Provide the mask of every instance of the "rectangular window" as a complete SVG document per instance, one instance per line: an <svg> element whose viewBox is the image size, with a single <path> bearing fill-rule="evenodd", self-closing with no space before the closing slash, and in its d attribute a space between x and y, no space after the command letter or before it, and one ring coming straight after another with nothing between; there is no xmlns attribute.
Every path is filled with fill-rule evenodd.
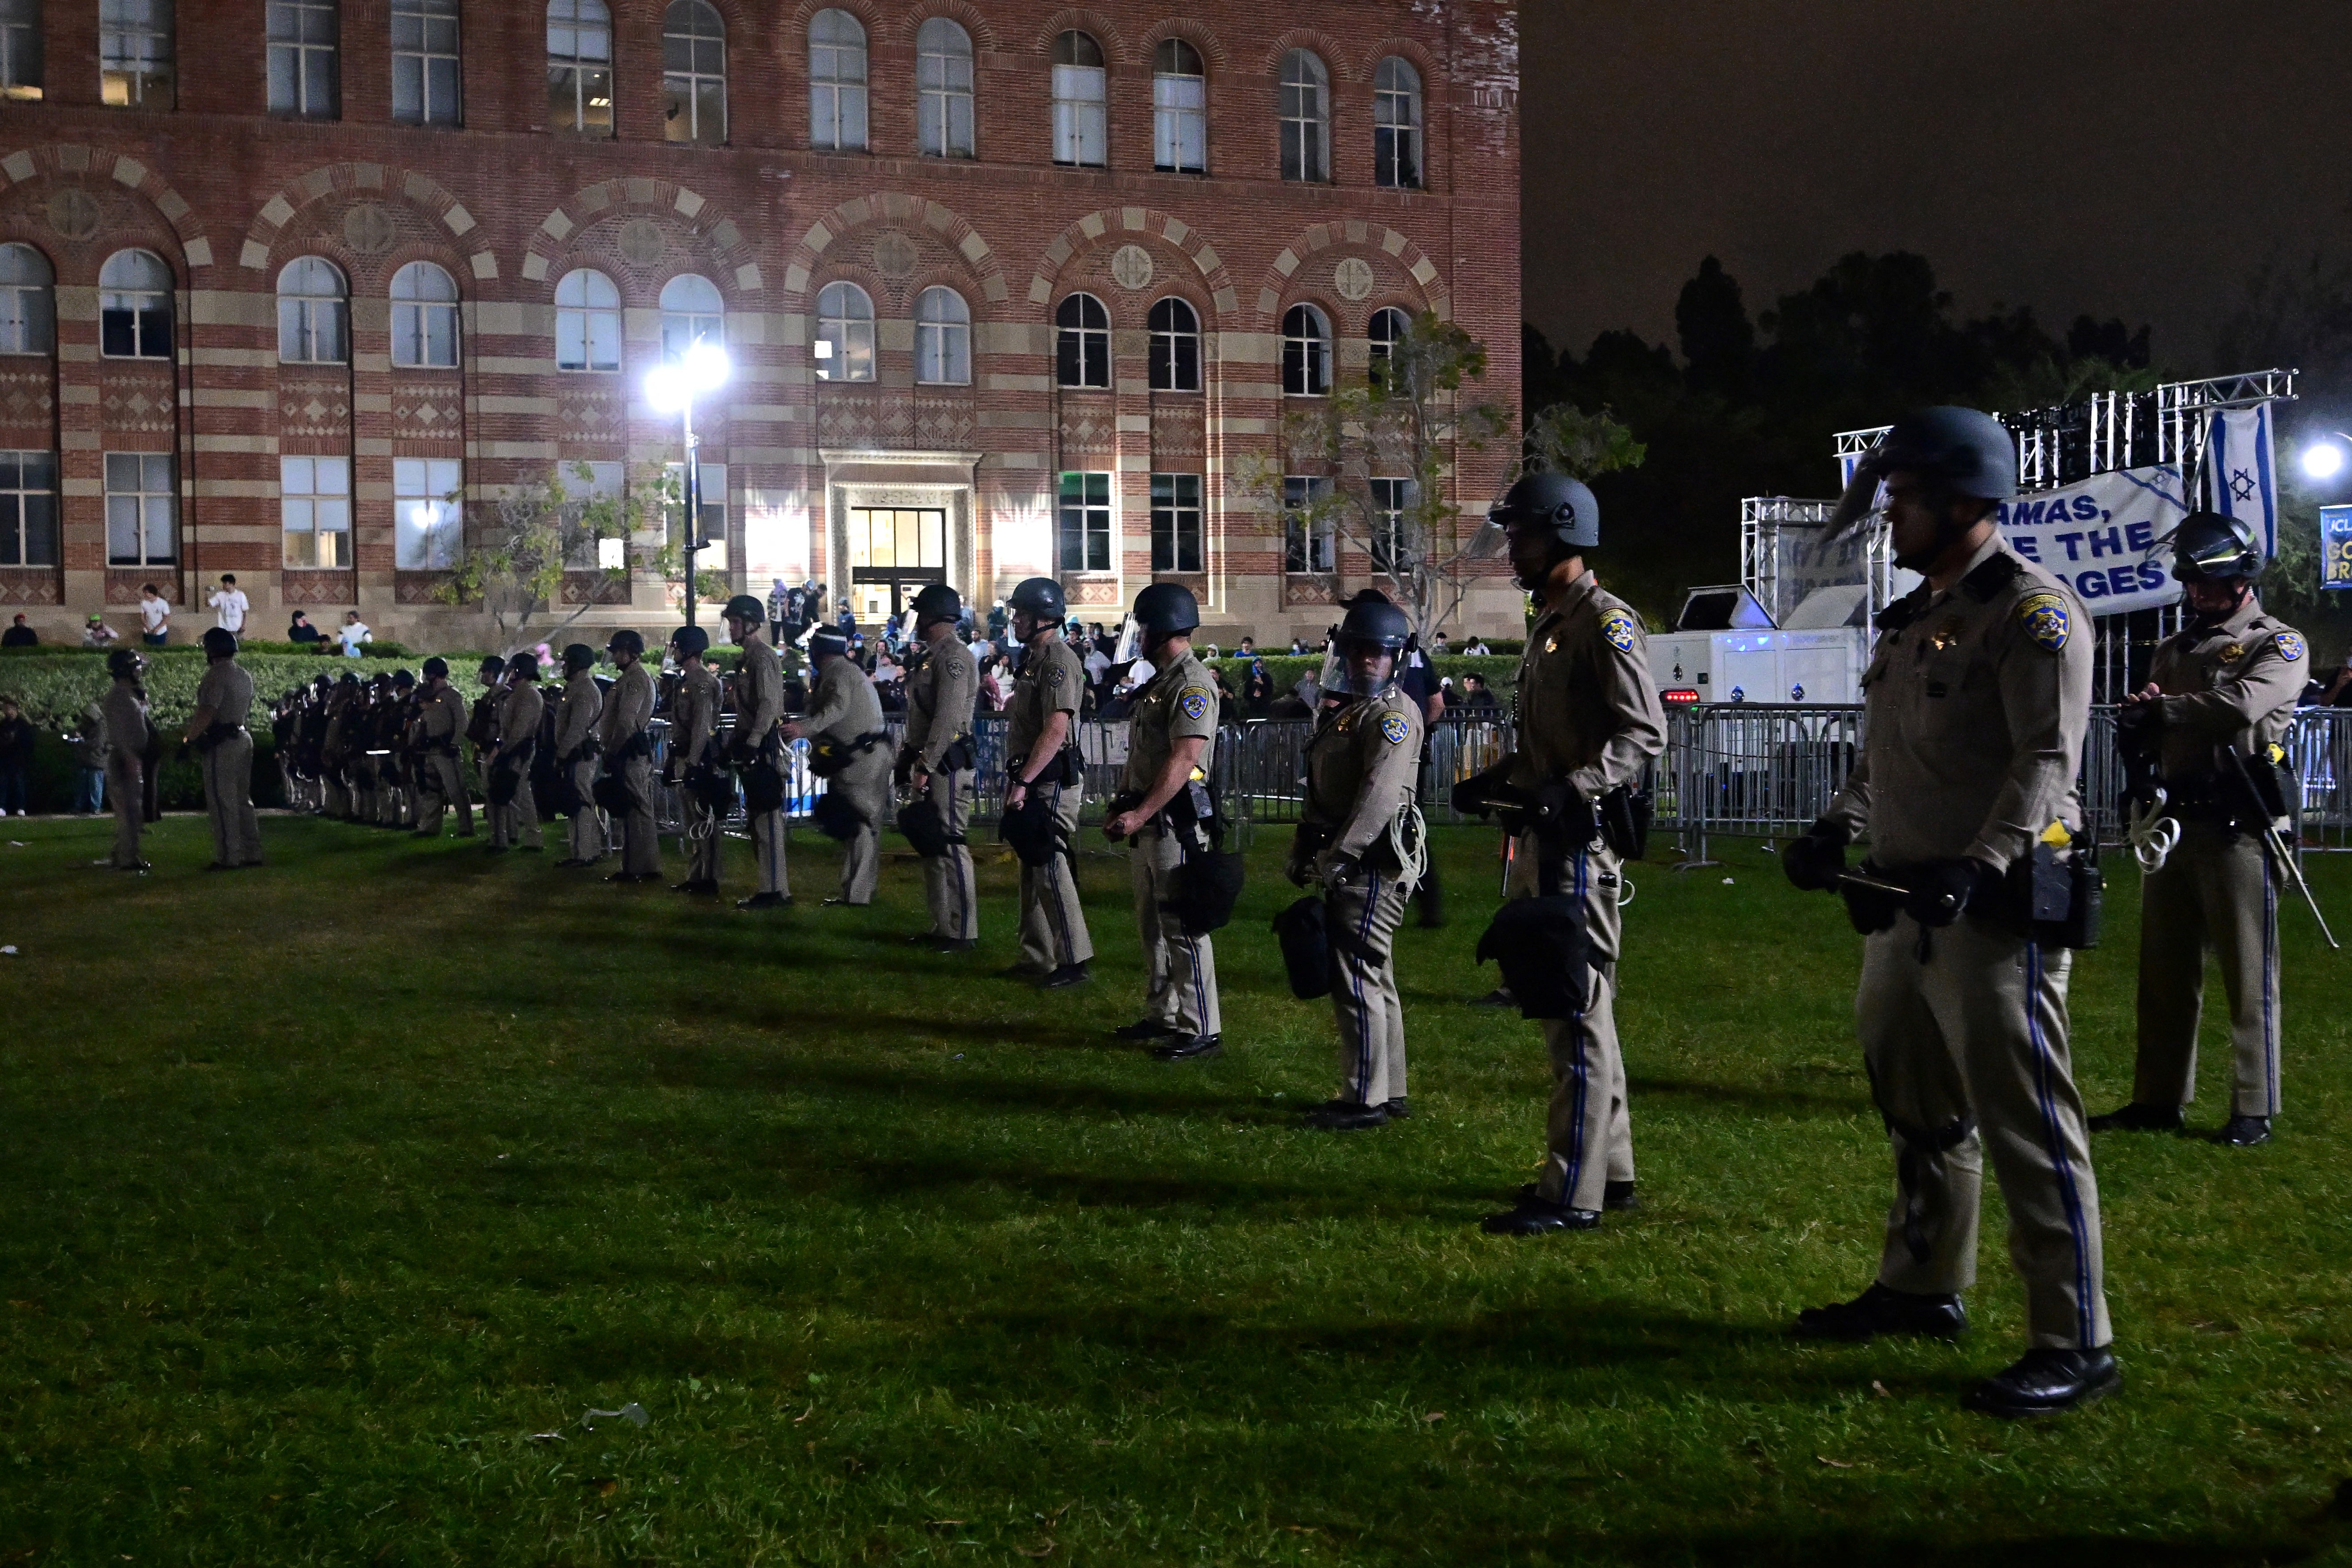
<svg viewBox="0 0 2352 1568"><path fill-rule="evenodd" d="M612 43L609 13L602 0L552 0L548 8L547 34L550 128L598 138L613 134Z"/></svg>
<svg viewBox="0 0 2352 1568"><path fill-rule="evenodd" d="M43 35L40 0L0 0L0 96L16 100L39 100L43 96Z"/></svg>
<svg viewBox="0 0 2352 1568"><path fill-rule="evenodd" d="M1161 171L1192 173L1206 172L1206 79L1201 76L1160 74L1154 79L1154 119L1155 168Z"/></svg>
<svg viewBox="0 0 2352 1568"><path fill-rule="evenodd" d="M1285 571L1293 574L1327 574L1335 570L1336 527L1329 514L1317 510L1327 495L1330 480L1320 478L1287 477L1285 480Z"/></svg>
<svg viewBox="0 0 2352 1568"><path fill-rule="evenodd" d="M170 110L173 105L173 0L101 0L100 14L100 32L101 101L110 106Z"/></svg>
<svg viewBox="0 0 2352 1568"><path fill-rule="evenodd" d="M331 120L339 116L339 5L336 0L267 0L268 103L270 113L297 118Z"/></svg>
<svg viewBox="0 0 2352 1568"><path fill-rule="evenodd" d="M1412 533L1406 514L1416 503L1416 483L1411 479L1371 479L1369 482L1373 510L1371 522L1370 563L1375 573L1396 574L1410 569Z"/></svg>
<svg viewBox="0 0 2352 1568"><path fill-rule="evenodd" d="M56 458L53 453L37 450L0 450L0 565L55 565L58 562Z"/></svg>
<svg viewBox="0 0 2352 1568"><path fill-rule="evenodd" d="M51 287L46 283L0 283L0 354L48 354L54 342L54 309Z"/></svg>
<svg viewBox="0 0 2352 1568"><path fill-rule="evenodd" d="M724 572L729 568L727 550L729 500L726 464L701 464L700 536L707 545L697 557L699 569ZM665 464L665 474L676 488L680 504L672 510L668 521L670 542L683 547L682 525L685 496L683 463Z"/></svg>
<svg viewBox="0 0 2352 1568"><path fill-rule="evenodd" d="M1102 166L1107 163L1106 70L1100 66L1055 65L1052 68L1052 79L1055 163L1086 166Z"/></svg>
<svg viewBox="0 0 2352 1568"><path fill-rule="evenodd" d="M1061 474L1058 529L1058 569L1065 572L1109 572L1112 568L1111 474L1101 472L1067 472Z"/></svg>
<svg viewBox="0 0 2352 1568"><path fill-rule="evenodd" d="M395 566L404 570L438 571L453 569L457 563L462 526L462 506L457 495L463 484L461 461L453 459L395 458L394 466Z"/></svg>
<svg viewBox="0 0 2352 1568"><path fill-rule="evenodd" d="M969 54L952 54L926 50L919 55L919 145L924 156L970 158L974 153L973 115L973 65Z"/></svg>
<svg viewBox="0 0 2352 1568"><path fill-rule="evenodd" d="M349 458L334 457L281 457L281 494L282 563L287 568L347 568L351 566L352 508Z"/></svg>
<svg viewBox="0 0 2352 1568"><path fill-rule="evenodd" d="M572 570L623 569L627 564L627 537L611 531L625 518L625 510L616 505L624 500L625 468L620 461L598 460L561 462L559 477L566 494L565 517L579 520L581 525L566 544L566 567ZM593 507L604 514L605 531L600 536L593 529L587 515ZM604 513L604 503L614 503L614 510Z"/></svg>
<svg viewBox="0 0 2352 1568"><path fill-rule="evenodd" d="M1154 474L1151 478L1151 550L1154 573L1202 573L1203 563L1201 476L1188 474Z"/></svg>
<svg viewBox="0 0 2352 1568"><path fill-rule="evenodd" d="M393 118L397 121L419 124L457 124L459 121L458 0L394 0L391 15L393 50Z"/></svg>
<svg viewBox="0 0 2352 1568"><path fill-rule="evenodd" d="M103 290L100 302L101 353L111 358L170 358L172 354L173 302L171 294L138 289Z"/></svg>
<svg viewBox="0 0 2352 1568"><path fill-rule="evenodd" d="M166 453L107 453L104 458L110 564L129 566L170 565L175 562L177 502L173 457Z"/></svg>

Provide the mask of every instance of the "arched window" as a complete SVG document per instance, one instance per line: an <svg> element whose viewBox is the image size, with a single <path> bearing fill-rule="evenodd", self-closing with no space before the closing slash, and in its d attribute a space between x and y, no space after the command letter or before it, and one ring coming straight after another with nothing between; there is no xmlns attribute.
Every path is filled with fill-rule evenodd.
<svg viewBox="0 0 2352 1568"><path fill-rule="evenodd" d="M1386 187L1416 188L1422 186L1422 83L1418 71L1403 58L1390 57L1381 61L1376 70L1374 110L1376 184Z"/></svg>
<svg viewBox="0 0 2352 1568"><path fill-rule="evenodd" d="M919 144L924 156L966 158L974 156L973 47L967 30L950 18L936 16L927 19L918 31Z"/></svg>
<svg viewBox="0 0 2352 1568"><path fill-rule="evenodd" d="M337 0L267 0L268 94L271 114L304 119L334 120L339 114L340 7Z"/></svg>
<svg viewBox="0 0 2352 1568"><path fill-rule="evenodd" d="M663 354L666 360L680 359L696 342L706 340L716 345L724 344L723 303L718 289L709 279L694 274L682 274L668 280L658 298L662 315Z"/></svg>
<svg viewBox="0 0 2352 1568"><path fill-rule="evenodd" d="M614 128L611 16L604 0L550 0L547 14L549 125L558 131L598 137L611 137Z"/></svg>
<svg viewBox="0 0 2352 1568"><path fill-rule="evenodd" d="M1329 179L1328 148L1329 82L1328 70L1318 57L1305 49L1292 49L1284 58L1279 99L1282 177L1286 181L1322 182Z"/></svg>
<svg viewBox="0 0 2352 1568"><path fill-rule="evenodd" d="M1171 297L1156 301L1149 313L1150 346L1150 384L1151 390L1193 392L1201 391L1201 335L1198 316L1188 301Z"/></svg>
<svg viewBox="0 0 2352 1568"><path fill-rule="evenodd" d="M967 385L971 381L971 318L968 304L957 291L941 286L926 289L919 298L917 310L916 378L919 384Z"/></svg>
<svg viewBox="0 0 2352 1568"><path fill-rule="evenodd" d="M1154 168L1165 172L1204 173L1206 168L1206 71L1197 49L1181 38L1162 40L1154 55Z"/></svg>
<svg viewBox="0 0 2352 1568"><path fill-rule="evenodd" d="M1313 305L1293 305L1283 319L1283 374L1286 395L1323 395L1330 390L1330 327L1323 313Z"/></svg>
<svg viewBox="0 0 2352 1568"><path fill-rule="evenodd" d="M51 264L41 252L25 244L0 245L0 353L47 354L55 350L54 275Z"/></svg>
<svg viewBox="0 0 2352 1568"><path fill-rule="evenodd" d="M1057 163L1101 167L1107 163L1107 75L1103 52L1096 39L1085 32L1066 31L1055 39L1052 74L1055 160Z"/></svg>
<svg viewBox="0 0 2352 1568"><path fill-rule="evenodd" d="M819 380L867 383L875 379L875 314L871 300L861 287L839 281L826 285L819 293L817 335L812 349Z"/></svg>
<svg viewBox="0 0 2352 1568"><path fill-rule="evenodd" d="M415 261L400 268L392 280L392 359L396 368L455 368L458 363L459 326L457 285L446 271L432 262Z"/></svg>
<svg viewBox="0 0 2352 1568"><path fill-rule="evenodd" d="M166 110L173 108L173 0L100 0L100 50L101 101L107 105Z"/></svg>
<svg viewBox="0 0 2352 1568"><path fill-rule="evenodd" d="M133 249L117 252L107 260L100 273L101 353L107 357L169 358L173 352L173 273L163 261L149 251Z"/></svg>
<svg viewBox="0 0 2352 1568"><path fill-rule="evenodd" d="M1066 387L1108 388L1111 385L1108 314L1099 299L1081 291L1066 297L1057 308L1056 374L1058 384Z"/></svg>
<svg viewBox="0 0 2352 1568"><path fill-rule="evenodd" d="M38 0L0 0L0 95L13 100L39 100L44 93L43 30Z"/></svg>
<svg viewBox="0 0 2352 1568"><path fill-rule="evenodd" d="M342 274L332 263L317 257L304 257L289 263L278 277L278 358L286 363L342 363L348 359L348 321L347 287Z"/></svg>
<svg viewBox="0 0 2352 1568"><path fill-rule="evenodd" d="M848 12L834 7L816 12L809 29L811 145L818 150L864 150L867 144L867 38L862 24Z"/></svg>
<svg viewBox="0 0 2352 1568"><path fill-rule="evenodd" d="M664 42L665 138L668 142L722 146L726 140L726 40L723 20L707 0L672 0L665 14Z"/></svg>
<svg viewBox="0 0 2352 1568"><path fill-rule="evenodd" d="M621 369L622 320L617 289L609 278L597 270L583 268L567 273L559 282L555 295L557 361L560 371L612 372Z"/></svg>
<svg viewBox="0 0 2352 1568"><path fill-rule="evenodd" d="M1404 311L1392 306L1375 310L1368 322L1369 356L1369 378L1376 385L1385 385L1388 366L1398 343L1402 342L1410 327L1410 319Z"/></svg>
<svg viewBox="0 0 2352 1568"><path fill-rule="evenodd" d="M392 0L392 118L398 122L415 124L456 124L460 122L459 16L457 0Z"/></svg>

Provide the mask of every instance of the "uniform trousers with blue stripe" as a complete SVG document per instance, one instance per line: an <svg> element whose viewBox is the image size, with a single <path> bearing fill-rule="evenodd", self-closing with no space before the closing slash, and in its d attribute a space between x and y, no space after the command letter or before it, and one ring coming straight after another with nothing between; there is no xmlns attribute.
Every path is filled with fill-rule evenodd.
<svg viewBox="0 0 2352 1568"><path fill-rule="evenodd" d="M1542 1022L1554 1082L1547 1117L1547 1153L1537 1187L1540 1196L1570 1208L1601 1211L1607 1184L1635 1181L1628 1094L1613 1007L1622 927L1618 900L1623 877L1616 856L1598 841L1564 858L1557 890L1544 888L1539 880L1541 850L1533 835L1522 835L1515 849L1508 890L1515 899L1555 891L1577 897L1582 904L1591 963L1586 1006L1574 1017Z"/></svg>
<svg viewBox="0 0 2352 1568"><path fill-rule="evenodd" d="M936 808L951 840L943 855L923 858L922 864L933 934L945 939L972 941L979 935L975 874L970 847L962 840L967 836L975 774L971 770L940 770L928 775L928 798Z"/></svg>
<svg viewBox="0 0 2352 1568"><path fill-rule="evenodd" d="M1333 960L1331 995L1339 1039L1340 1100L1370 1107L1407 1097L1403 1016L1393 968L1393 942L1411 888L1393 875L1368 870L1345 886L1325 891L1326 929Z"/></svg>
<svg viewBox="0 0 2352 1568"><path fill-rule="evenodd" d="M1022 919L1021 951L1023 964L1039 972L1090 962L1094 951L1080 901L1073 855L1064 852L1041 866L1023 865L1021 872ZM1076 833L1083 799L1082 785L1047 784L1042 781L1030 786L1033 793L1042 793L1048 803L1047 808L1066 846Z"/></svg>
<svg viewBox="0 0 2352 1568"><path fill-rule="evenodd" d="M1867 940L1855 1011L1865 1063L1896 1161L1896 1191L1889 1211L1879 1281L1895 1289L1921 1294L1958 1293L1974 1284L1983 1168L1988 1151L2009 1212L2011 1260L2026 1286L2030 1339L2035 1347L2077 1349L2105 1345L2111 1337L2103 1282L2101 1225L2083 1106L2071 1074L2066 993L2071 952L2042 946L1971 915L1926 933L1907 914Z"/></svg>
<svg viewBox="0 0 2352 1568"><path fill-rule="evenodd" d="M2268 1117L2281 1111L2277 883L2260 839L2227 833L2216 825L2191 821L2163 868L2143 880L2137 1000L2137 1053L2134 1100L2156 1106L2187 1105L2194 1097L2197 1041L2204 987L2205 952L2211 951L2219 966L2229 1007L2233 1058L2232 1114Z"/></svg>
<svg viewBox="0 0 2352 1568"><path fill-rule="evenodd" d="M1177 916L1165 906L1175 898L1182 849L1177 839L1153 825L1143 829L1130 856L1136 914L1149 977L1146 1014L1176 1034L1187 1036L1221 1035L1222 1027L1213 939L1185 935Z"/></svg>

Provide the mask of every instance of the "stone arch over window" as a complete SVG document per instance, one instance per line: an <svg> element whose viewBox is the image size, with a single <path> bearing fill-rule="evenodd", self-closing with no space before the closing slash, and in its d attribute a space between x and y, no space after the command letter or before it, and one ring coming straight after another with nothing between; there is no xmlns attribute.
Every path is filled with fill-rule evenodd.
<svg viewBox="0 0 2352 1568"><path fill-rule="evenodd" d="M1260 330L1273 331L1286 301L1309 289L1318 295L1335 293L1344 300L1350 291L1338 273L1351 257L1370 268L1369 277L1360 274L1357 279L1366 285L1359 299L1368 297L1385 271L1393 269L1421 293L1423 306L1442 318L1452 317L1452 299L1435 263L1420 246L1391 227L1362 220L1341 220L1310 226L1289 243L1269 268L1257 295L1256 312Z"/></svg>
<svg viewBox="0 0 2352 1568"><path fill-rule="evenodd" d="M446 234L467 259L466 270L478 281L499 277L498 262L478 221L447 189L425 174L371 163L353 162L317 167L281 189L265 203L248 231L241 251L240 266L254 271L268 272L286 241L289 226L299 208L335 196L353 204L404 205ZM350 223L361 221L347 215L347 238Z"/></svg>
<svg viewBox="0 0 2352 1568"><path fill-rule="evenodd" d="M177 260L189 269L211 267L215 260L213 244L199 224L190 203L140 160L73 143L50 143L19 150L0 158L0 193L27 184L56 181L61 186L110 181L113 187L134 195L158 220L158 238L176 244Z"/></svg>
<svg viewBox="0 0 2352 1568"><path fill-rule="evenodd" d="M984 237L961 216L940 203L898 192L885 192L840 204L812 225L791 251L783 284L787 309L806 309L810 283L822 266L836 276L845 268L826 261L845 237L869 225L886 225L909 230L919 228L961 258L982 298L998 303L1009 297L1009 288L999 259Z"/></svg>
<svg viewBox="0 0 2352 1568"><path fill-rule="evenodd" d="M1058 280L1074 258L1104 244L1116 247L1137 240L1165 243L1177 248L1191 264L1217 316L1230 319L1240 306L1235 286L1219 252L1204 234L1171 215L1141 206L1105 208L1082 217L1068 226L1046 249L1032 277L1027 295L1033 306L1044 307L1053 302L1063 290Z"/></svg>
<svg viewBox="0 0 2352 1568"><path fill-rule="evenodd" d="M545 217L531 236L520 268L523 278L539 283L583 265L610 272L612 268L593 256L573 253L582 231L618 216L645 218L660 243L644 262L624 255L616 259L642 272L663 265L672 234L690 259L685 268L709 271L730 280L734 295L757 295L765 289L762 270L743 228L716 204L692 189L665 180L635 177L610 179L582 188Z"/></svg>
<svg viewBox="0 0 2352 1568"><path fill-rule="evenodd" d="M1093 10L1082 7L1066 9L1050 17L1037 34L1033 47L1042 58L1052 59L1058 38L1066 32L1076 31L1090 35L1101 47L1107 65L1133 65L1139 57L1126 36L1116 26L1109 16Z"/></svg>

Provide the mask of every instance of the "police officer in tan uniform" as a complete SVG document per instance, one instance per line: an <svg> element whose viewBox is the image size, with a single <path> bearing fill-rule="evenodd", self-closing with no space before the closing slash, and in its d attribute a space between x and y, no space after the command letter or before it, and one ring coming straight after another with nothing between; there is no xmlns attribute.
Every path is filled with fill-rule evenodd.
<svg viewBox="0 0 2352 1568"><path fill-rule="evenodd" d="M677 627L669 642L681 671L672 707L668 750L664 763L665 782L680 792L682 847L688 860L687 878L672 890L701 895L716 895L719 890L722 811L714 805L718 778L727 777L731 794L731 776L721 773L715 754L724 691L718 678L704 661L710 638L701 627Z"/></svg>
<svg viewBox="0 0 2352 1568"><path fill-rule="evenodd" d="M1059 584L1042 576L1018 584L1009 600L1012 632L1025 650L1008 711L1006 814L1039 815L1053 852L1042 864L1022 863L1021 963L1013 969L1046 989L1060 989L1087 982L1093 950L1075 877L1076 834L1084 795L1084 770L1076 733L1085 684L1084 666L1061 632L1066 605Z"/></svg>
<svg viewBox="0 0 2352 1568"><path fill-rule="evenodd" d="M971 728L979 685L976 659L957 633L962 607L956 590L943 584L930 584L918 593L912 605L923 654L907 681L907 722L896 769L916 796L930 801L949 838L943 854L922 858L931 928L909 940L950 951L971 951L978 936L976 885L971 856L966 839L977 755Z"/></svg>
<svg viewBox="0 0 2352 1568"><path fill-rule="evenodd" d="M1614 1016L1621 937L1622 861L1601 830L1602 804L1638 789L1645 764L1664 749L1664 719L1647 667L1645 634L1636 613L1601 587L1586 559L1600 545L1597 503L1588 487L1563 474L1538 471L1520 479L1489 516L1505 532L1516 579L1538 600L1538 613L1528 633L1515 697L1517 750L1502 763L1456 787L1456 804L1473 809L1500 808L1515 832L1510 897L1571 900L1588 958L1570 1002L1541 1020L1555 1082L1547 1117L1547 1154L1538 1181L1522 1188L1513 1207L1483 1222L1490 1233L1527 1236L1595 1227L1604 1209L1631 1210L1637 1203L1625 1078Z"/></svg>
<svg viewBox="0 0 2352 1568"><path fill-rule="evenodd" d="M1341 1089L1332 1100L1307 1113L1307 1125L1336 1131L1370 1129L1408 1114L1403 1017L1393 966L1393 942L1424 847L1415 804L1423 725L1421 704L1398 686L1396 663L1412 633L1406 615L1384 601L1350 606L1336 636L1339 668L1324 691L1343 700L1322 715L1307 748L1306 806L1286 870L1293 883L1320 882L1332 974L1331 996L1340 1041Z"/></svg>
<svg viewBox="0 0 2352 1568"><path fill-rule="evenodd" d="M1129 715L1129 751L1120 794L1103 829L1108 838L1129 838L1134 904L1150 984L1144 1017L1114 1032L1119 1038L1152 1043L1151 1055L1165 1062L1220 1055L1222 1027L1213 940L1187 934L1171 909L1185 858L1182 825L1170 819L1170 808L1192 784L1209 778L1220 711L1215 680L1192 651L1191 633L1199 626L1198 603L1181 584L1154 584L1139 592L1132 613L1140 631L1142 657L1153 666L1154 678L1135 694Z"/></svg>
<svg viewBox="0 0 2352 1568"><path fill-rule="evenodd" d="M488 815L488 771L497 747L499 714L507 695L507 661L499 656L487 656L478 667L478 679L483 690L471 706L465 734L474 752L474 773L480 784Z"/></svg>
<svg viewBox="0 0 2352 1568"><path fill-rule="evenodd" d="M458 814L460 837L474 835L473 809L463 782L459 750L469 715L464 699L449 682L447 661L436 657L426 659L422 667L425 680L415 728L415 762L417 782L416 836L439 837L445 811L454 803Z"/></svg>
<svg viewBox="0 0 2352 1568"><path fill-rule="evenodd" d="M208 667L197 688L194 707L183 738L200 752L205 801L214 838L215 858L208 869L226 870L263 864L257 821L251 797L250 773L253 745L247 723L254 694L253 680L236 662L237 641L234 634L216 626L202 634Z"/></svg>
<svg viewBox="0 0 2352 1568"><path fill-rule="evenodd" d="M111 684L100 705L109 745L106 764L106 788L117 827L110 865L119 870L142 871L151 868L141 854L141 837L143 827L144 760L152 737L148 699L141 679L147 666L144 658L133 648L115 648L107 654Z"/></svg>
<svg viewBox="0 0 2352 1568"><path fill-rule="evenodd" d="M818 673L809 711L801 721L783 723L781 732L786 740L807 739L841 759L839 770L827 777L827 794L839 796L835 809L844 814L845 837L840 890L824 900L826 905L870 905L878 879L878 826L888 805L892 759L878 698L869 675L849 656L846 638L836 631L812 632L808 646Z"/></svg>
<svg viewBox="0 0 2352 1568"><path fill-rule="evenodd" d="M553 766L568 775L578 803L569 826L567 858L555 863L561 868L588 868L601 859L608 847L604 820L593 799L593 787L598 769L604 694L593 675L595 654L588 645L568 644L562 654L564 683L559 707Z"/></svg>
<svg viewBox="0 0 2352 1568"><path fill-rule="evenodd" d="M2192 611L2189 625L2158 647L2147 685L2123 700L2118 742L2151 763L2180 835L2159 868L2143 878L2137 1004L2137 1058L2132 1101L2091 1121L2092 1130L2179 1130L2193 1091L2206 950L2216 954L2230 1009L2234 1067L2231 1114L2215 1140L2231 1147L2252 1147L2269 1141L2280 1103L2280 1012L2277 932L2278 872L2242 795L2246 785L2272 771L2310 669L2306 644L2298 631L2266 615L2252 585L2264 561L2249 526L2226 515L2202 511L2187 517L2174 534L2174 568Z"/></svg>
<svg viewBox="0 0 2352 1568"><path fill-rule="evenodd" d="M738 901L736 907L745 910L788 906L792 902L787 875L785 826L786 753L778 729L783 715L783 674L780 654L761 635L766 612L758 598L740 594L729 600L722 616L730 637L741 649L733 683L736 722L730 737L730 759L740 773L758 881L756 892Z"/></svg>
<svg viewBox="0 0 2352 1568"><path fill-rule="evenodd" d="M2013 1365L1969 1391L1969 1407L2008 1418L2049 1414L2096 1398L2119 1385L2104 1292L2098 1194L2068 1054L2066 983L2084 893L2069 847L2084 822L2075 784L2087 725L2094 656L2087 615L2061 580L2007 549L1997 529L1998 503L2017 495L2016 447L2004 427L1978 411L1939 406L1901 419L1857 469L1832 533L1860 521L1883 480L1895 561L1926 580L1879 616L1880 641L1865 677L1864 752L1822 819L1783 851L1784 870L1798 887L1839 888L1867 942L1855 1011L1871 1086L1895 1155L1896 1192L1886 1218L1877 1279L1858 1300L1801 1312L1797 1335L1857 1342L1887 1332L1956 1338L1967 1329L1961 1293L1973 1284L1983 1158L1989 1152L2011 1216L2010 1254L2025 1284L2031 1349ZM1866 830L1871 847L1859 881L1843 880L1844 845Z"/></svg>
<svg viewBox="0 0 2352 1568"><path fill-rule="evenodd" d="M620 822L623 862L620 871L606 876L606 881L629 883L658 880L662 871L653 795L654 772L650 728L656 691L652 675L644 663L644 637L633 629L621 628L609 637L607 651L620 673L600 715L600 739L605 773L618 778L629 802Z"/></svg>
<svg viewBox="0 0 2352 1568"><path fill-rule="evenodd" d="M542 834L531 777L546 702L540 689L538 662L534 653L519 653L504 667L502 687L489 694L498 700L491 728L496 739L482 763L492 851L518 847L531 853L542 850Z"/></svg>

